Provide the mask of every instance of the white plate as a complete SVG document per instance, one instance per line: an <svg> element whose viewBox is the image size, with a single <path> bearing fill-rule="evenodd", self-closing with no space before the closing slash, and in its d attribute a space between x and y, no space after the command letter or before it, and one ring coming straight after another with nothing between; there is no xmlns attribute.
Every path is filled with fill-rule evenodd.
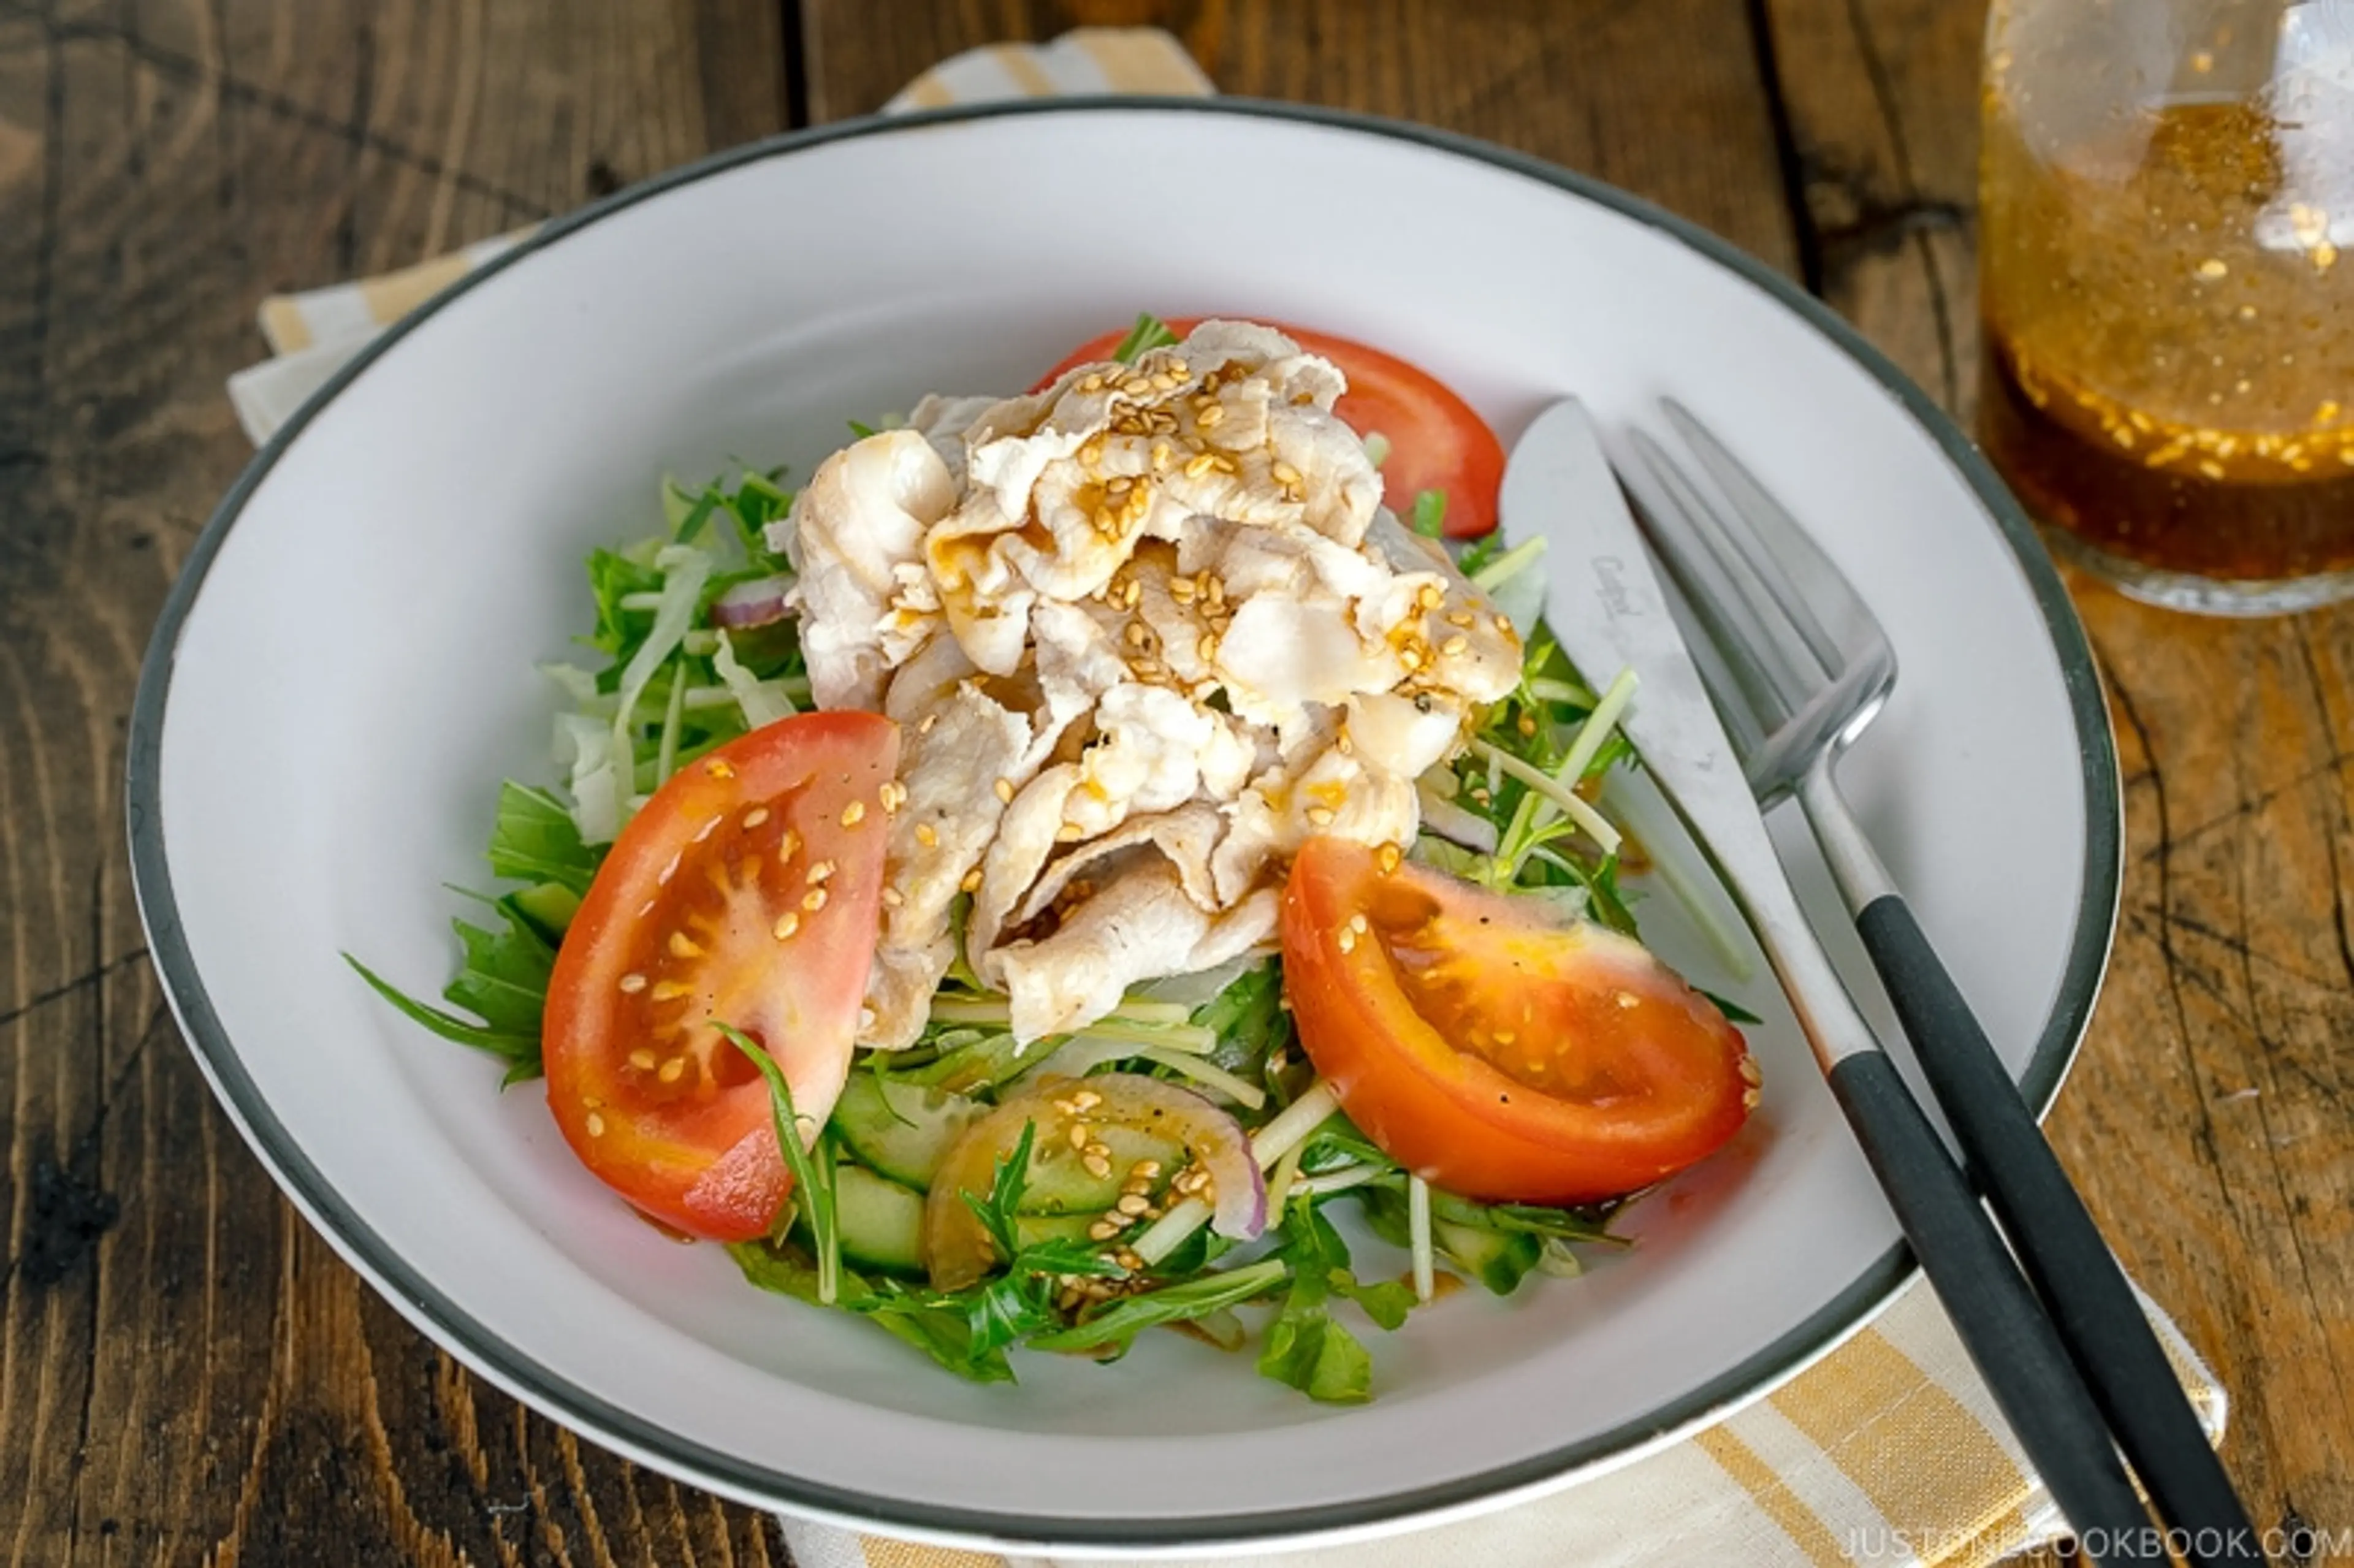
<svg viewBox="0 0 2354 1568"><path fill-rule="evenodd" d="M1613 422L1671 391L1720 428L1821 536L1889 621L1903 666L1894 699L1846 771L1866 821L2037 1105L2053 1093L2091 1005L2115 906L2118 810L2115 765L2087 647L2029 526L1947 422L1829 314L1723 244L1622 196L1500 150L1426 131L1261 104L1112 101L852 123L740 150L636 188L546 230L386 336L262 450L204 534L154 639L137 705L129 772L133 848L143 915L182 1025L231 1118L312 1223L426 1334L537 1409L661 1470L740 1499L938 1539L1149 1548L1371 1533L1522 1496L1636 1456L1758 1393L1838 1342L1910 1275L1892 1222L1779 1006L1756 1035L1768 1076L1765 1107L1732 1150L1634 1213L1642 1245L1578 1282L1539 1281L1504 1303L1463 1292L1376 1345L1380 1398L1359 1409L1322 1408L1195 1343L1161 1335L1116 1368L1030 1355L1018 1388L964 1386L867 1326L751 1291L718 1249L678 1247L631 1217L573 1162L531 1088L497 1095L490 1064L404 1023L345 968L346 949L424 994L449 970L447 883L474 884L498 779L544 777L548 694L531 668L585 628L582 554L649 527L662 475L703 476L733 457L807 466L865 418L932 389L1015 390L1079 340L1140 310L1287 318L1383 344L1448 378L1511 440L1539 406L1570 389Z"/></svg>

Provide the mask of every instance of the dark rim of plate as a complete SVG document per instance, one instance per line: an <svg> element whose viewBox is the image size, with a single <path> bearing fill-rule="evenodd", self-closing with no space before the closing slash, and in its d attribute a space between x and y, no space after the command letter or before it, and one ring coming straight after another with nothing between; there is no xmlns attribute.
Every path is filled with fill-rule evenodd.
<svg viewBox="0 0 2354 1568"><path fill-rule="evenodd" d="M132 718L127 766L127 815L134 886L154 960L185 1033L256 1153L367 1278L471 1366L543 1412L682 1478L759 1505L812 1511L929 1534L1031 1543L1160 1549L1255 1542L1376 1526L1534 1485L1688 1428L1790 1372L1858 1326L1915 1272L1908 1249L1893 1246L1806 1321L1743 1363L1630 1424L1520 1461L1415 1490L1337 1503L1249 1512L1112 1520L1055 1517L949 1507L824 1486L684 1440L556 1376L486 1329L391 1249L332 1189L255 1087L212 1007L182 930L164 842L160 792L163 723L179 634L214 560L247 503L306 426L348 385L451 300L581 230L640 203L721 172L843 142L1011 116L1185 113L1275 120L1407 142L1526 176L1657 229L1751 281L1840 347L1905 408L1971 488L2008 545L2041 611L2062 669L2083 754L2086 838L2083 898L2059 995L2020 1082L2040 1115L2055 1097L2089 1017L2112 940L2122 868L2122 800L2115 750L2094 660L2072 603L2030 520L1965 436L1917 387L1828 307L1732 244L1647 202L1539 159L1449 132L1328 109L1235 99L1111 96L996 103L843 122L769 138L680 167L553 221L389 328L319 389L255 456L210 518L166 600L144 661Z"/></svg>

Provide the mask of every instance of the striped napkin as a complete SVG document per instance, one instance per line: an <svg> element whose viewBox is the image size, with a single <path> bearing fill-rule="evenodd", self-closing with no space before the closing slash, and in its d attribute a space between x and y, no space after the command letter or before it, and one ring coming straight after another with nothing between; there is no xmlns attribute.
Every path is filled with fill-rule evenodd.
<svg viewBox="0 0 2354 1568"><path fill-rule="evenodd" d="M1881 1568L1975 1568L2062 1536L2065 1522L2024 1460L1932 1293L1916 1285L1842 1346L1778 1390L1685 1443L1537 1500L1380 1542L1247 1558L1221 1556L1219 1563L1302 1568L1528 1568L1568 1563L1589 1568L1664 1568L1698 1563L1774 1568L1860 1563ZM264 301L260 323L276 356L231 378L228 390L249 435L261 442L375 333L525 236L523 230L391 274ZM885 107L885 112L994 99L1105 91L1208 94L1213 86L1171 35L1153 29L1093 29L1072 31L1048 45L1000 45L959 55L921 76ZM1089 1568L1084 1556L1016 1557L939 1549L787 1518L781 1525L799 1568ZM2164 1312L2143 1301L2211 1440L2220 1436L2228 1413L2225 1393Z"/></svg>

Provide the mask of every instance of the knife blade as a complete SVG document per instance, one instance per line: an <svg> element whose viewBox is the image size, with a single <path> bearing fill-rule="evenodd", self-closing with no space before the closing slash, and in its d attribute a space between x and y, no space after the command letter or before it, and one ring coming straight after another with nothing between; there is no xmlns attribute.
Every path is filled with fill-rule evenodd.
<svg viewBox="0 0 2354 1568"><path fill-rule="evenodd" d="M1804 920L1733 747L1709 697L1589 413L1571 397L1548 406L1514 447L1500 495L1500 512L1511 538L1545 538L1546 623L1571 661L1590 683L1610 681L1622 668L1636 673L1636 694L1619 725L1759 936L1819 1060L1827 1067L1849 1054L1879 1048L1850 1007L1825 1006L1824 998L1846 995Z"/></svg>

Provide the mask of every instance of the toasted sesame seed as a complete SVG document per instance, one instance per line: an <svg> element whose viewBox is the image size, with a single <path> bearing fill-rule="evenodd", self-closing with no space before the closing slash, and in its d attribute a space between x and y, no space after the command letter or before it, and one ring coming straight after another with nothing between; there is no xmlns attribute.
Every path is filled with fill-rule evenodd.
<svg viewBox="0 0 2354 1568"><path fill-rule="evenodd" d="M1090 374L1079 382L1079 390L1085 393L1098 393L1105 386L1104 378L1099 375Z"/></svg>
<svg viewBox="0 0 2354 1568"><path fill-rule="evenodd" d="M1214 402L1196 414L1196 427L1206 429L1214 428L1223 422L1225 413L1224 405Z"/></svg>
<svg viewBox="0 0 2354 1568"><path fill-rule="evenodd" d="M2221 260L2211 258L2201 262L2196 269L2197 276L2209 281L2217 280L2226 276L2229 270L2228 265Z"/></svg>
<svg viewBox="0 0 2354 1568"><path fill-rule="evenodd" d="M1150 628L1141 622L1132 621L1127 624L1123 633L1124 639L1129 645L1141 648L1147 644L1152 636Z"/></svg>
<svg viewBox="0 0 2354 1568"><path fill-rule="evenodd" d="M722 779L733 779L736 775L735 769L726 760L715 758L706 760L705 766L706 774L711 778Z"/></svg>
<svg viewBox="0 0 2354 1568"><path fill-rule="evenodd" d="M789 910L778 917L772 927L772 937L779 941L788 940L797 933L800 924L800 916L797 912Z"/></svg>
<svg viewBox="0 0 2354 1568"><path fill-rule="evenodd" d="M1102 1156L1091 1152L1082 1156L1081 1164L1089 1175L1101 1179L1108 1175L1111 1168L1108 1160Z"/></svg>
<svg viewBox="0 0 2354 1568"><path fill-rule="evenodd" d="M1080 1088L1072 1095L1071 1101L1075 1107L1081 1111L1088 1110L1104 1104L1102 1095L1090 1089Z"/></svg>
<svg viewBox="0 0 2354 1568"><path fill-rule="evenodd" d="M619 982L619 988L623 993L633 994L644 991L648 983L647 978L643 974L633 972L623 974Z"/></svg>
<svg viewBox="0 0 2354 1568"><path fill-rule="evenodd" d="M1155 471L1165 471L1171 465L1173 460L1173 449L1167 440L1156 440L1151 447L1150 456L1151 464Z"/></svg>
<svg viewBox="0 0 2354 1568"><path fill-rule="evenodd" d="M1100 1242L1109 1240L1117 1236L1123 1227L1107 1219L1099 1219L1089 1226L1087 1233L1090 1239Z"/></svg>
<svg viewBox="0 0 2354 1568"><path fill-rule="evenodd" d="M903 906L906 901L903 894L896 887L885 886L880 894L881 901L885 907L896 908Z"/></svg>
<svg viewBox="0 0 2354 1568"><path fill-rule="evenodd" d="M1131 1272L1140 1272L1144 1266L1143 1260L1133 1249L1121 1248L1113 1255L1113 1261L1121 1267Z"/></svg>
<svg viewBox="0 0 2354 1568"><path fill-rule="evenodd" d="M657 1059L651 1050L641 1048L631 1051L627 1058L631 1065L642 1071L652 1071L657 1065Z"/></svg>
<svg viewBox="0 0 2354 1568"><path fill-rule="evenodd" d="M591 1138L602 1137L606 1129L605 1120L599 1113L589 1112L585 1119L586 1130Z"/></svg>
<svg viewBox="0 0 2354 1568"><path fill-rule="evenodd" d="M1197 641L1196 652L1199 659L1205 663L1214 661L1218 651L1218 641L1214 635L1205 634Z"/></svg>
<svg viewBox="0 0 2354 1568"><path fill-rule="evenodd" d="M687 1064L684 1055L674 1055L663 1063L656 1075L659 1081L664 1084L673 1084L683 1075Z"/></svg>
<svg viewBox="0 0 2354 1568"><path fill-rule="evenodd" d="M1001 776L994 781L993 789L1001 803L1010 804L1013 797L1014 788L1011 779Z"/></svg>
<svg viewBox="0 0 2354 1568"><path fill-rule="evenodd" d="M878 802L886 814L894 814L907 802L908 792L905 786L896 780L887 780L878 788Z"/></svg>
<svg viewBox="0 0 2354 1568"><path fill-rule="evenodd" d="M1753 1086L1744 1091L1743 1104L1745 1110L1754 1110L1762 1101L1762 1093L1759 1087Z"/></svg>
<svg viewBox="0 0 2354 1568"><path fill-rule="evenodd" d="M828 893L826 888L819 886L811 889L802 899L801 906L804 910L813 914L822 909L828 901Z"/></svg>
<svg viewBox="0 0 2354 1568"><path fill-rule="evenodd" d="M1509 618L1500 612L1492 617L1493 627L1500 635L1509 636L1513 634L1513 627Z"/></svg>
<svg viewBox="0 0 2354 1568"><path fill-rule="evenodd" d="M1066 821L1059 824L1055 836L1057 842L1066 843L1076 842L1083 837L1083 830L1078 824Z"/></svg>
<svg viewBox="0 0 2354 1568"><path fill-rule="evenodd" d="M1458 609L1448 612L1445 618L1449 624L1468 630L1476 624L1476 618L1469 611Z"/></svg>
<svg viewBox="0 0 2354 1568"><path fill-rule="evenodd" d="M1196 598L1200 590L1197 584L1193 578L1182 577L1173 577L1168 586L1171 596L1180 604L1189 603Z"/></svg>
<svg viewBox="0 0 2354 1568"><path fill-rule="evenodd" d="M928 822L917 823L914 831L914 836L918 843L927 848L937 847L939 841L937 830Z"/></svg>
<svg viewBox="0 0 2354 1568"><path fill-rule="evenodd" d="M1130 376L1120 384L1120 392L1132 397L1140 397L1153 390L1150 379L1143 376L1139 375Z"/></svg>
<svg viewBox="0 0 2354 1568"><path fill-rule="evenodd" d="M672 955L684 959L691 959L703 956L705 949L682 931L674 931L670 934L666 944L667 949Z"/></svg>
<svg viewBox="0 0 2354 1568"><path fill-rule="evenodd" d="M1436 609L1444 602L1444 592L1435 585L1425 584L1417 590L1416 602L1419 608L1426 611Z"/></svg>
<svg viewBox="0 0 2354 1568"><path fill-rule="evenodd" d="M1215 467L1215 457L1212 454L1204 452L1196 455L1187 461L1182 471L1188 480L1199 480L1208 474Z"/></svg>
<svg viewBox="0 0 2354 1568"><path fill-rule="evenodd" d="M837 870L836 863L830 859L822 859L811 863L805 872L805 882L811 886L822 885L831 879Z"/></svg>
<svg viewBox="0 0 2354 1568"><path fill-rule="evenodd" d="M655 982L650 992L652 999L657 1001L672 1001L690 995L693 988L675 981L664 980Z"/></svg>
<svg viewBox="0 0 2354 1568"><path fill-rule="evenodd" d="M1149 1205L1148 1200L1140 1193L1122 1193L1115 1205L1117 1212L1132 1216L1140 1215Z"/></svg>
<svg viewBox="0 0 2354 1568"><path fill-rule="evenodd" d="M1449 657L1459 656L1467 652L1469 645L1468 637L1458 633L1447 638L1440 646L1440 654Z"/></svg>
<svg viewBox="0 0 2354 1568"><path fill-rule="evenodd" d="M1424 662L1424 657L1420 650L1410 645L1399 650L1400 662L1409 673L1418 669Z"/></svg>
<svg viewBox="0 0 2354 1568"><path fill-rule="evenodd" d="M1358 933L1361 937L1369 933L1370 926L1367 916L1362 913L1352 914L1348 922L1350 927Z"/></svg>
<svg viewBox="0 0 2354 1568"><path fill-rule="evenodd" d="M1302 482L1302 476L1295 467L1287 461L1278 460L1270 466L1270 474L1279 484L1295 485Z"/></svg>
<svg viewBox="0 0 2354 1568"><path fill-rule="evenodd" d="M1090 440L1081 447L1077 455L1083 464L1091 467L1099 463L1104 454L1104 449L1101 440Z"/></svg>
<svg viewBox="0 0 2354 1568"><path fill-rule="evenodd" d="M977 892L982 884L983 877L981 869L976 866L962 878L960 884L960 890L969 894Z"/></svg>
<svg viewBox="0 0 2354 1568"><path fill-rule="evenodd" d="M1347 954L1352 952L1357 943L1357 936L1352 930L1343 927L1337 936L1337 945L1341 953Z"/></svg>
<svg viewBox="0 0 2354 1568"><path fill-rule="evenodd" d="M1085 1152L1093 1138L1092 1128L1084 1121L1076 1121L1071 1126L1066 1136L1071 1149L1076 1152Z"/></svg>
<svg viewBox="0 0 2354 1568"><path fill-rule="evenodd" d="M1384 843L1376 853L1377 865L1384 875L1394 874L1403 863L1403 852L1396 843Z"/></svg>
<svg viewBox="0 0 2354 1568"><path fill-rule="evenodd" d="M918 735L928 735L937 725L938 717L937 712L926 715L917 726Z"/></svg>
<svg viewBox="0 0 2354 1568"><path fill-rule="evenodd" d="M747 830L758 828L769 820L771 813L766 806L758 806L747 812L741 820L741 825Z"/></svg>
<svg viewBox="0 0 2354 1568"><path fill-rule="evenodd" d="M1754 1058L1744 1054L1739 1059L1738 1069L1744 1081L1755 1087L1762 1083L1762 1073Z"/></svg>
<svg viewBox="0 0 2354 1568"><path fill-rule="evenodd" d="M788 862L802 849L802 841L797 832L788 828L780 836L777 849L779 863Z"/></svg>
<svg viewBox="0 0 2354 1568"><path fill-rule="evenodd" d="M1497 1030L1494 1034L1494 1038L1497 1044L1506 1045L1512 1044L1517 1038L1516 1032L1510 1030Z"/></svg>

